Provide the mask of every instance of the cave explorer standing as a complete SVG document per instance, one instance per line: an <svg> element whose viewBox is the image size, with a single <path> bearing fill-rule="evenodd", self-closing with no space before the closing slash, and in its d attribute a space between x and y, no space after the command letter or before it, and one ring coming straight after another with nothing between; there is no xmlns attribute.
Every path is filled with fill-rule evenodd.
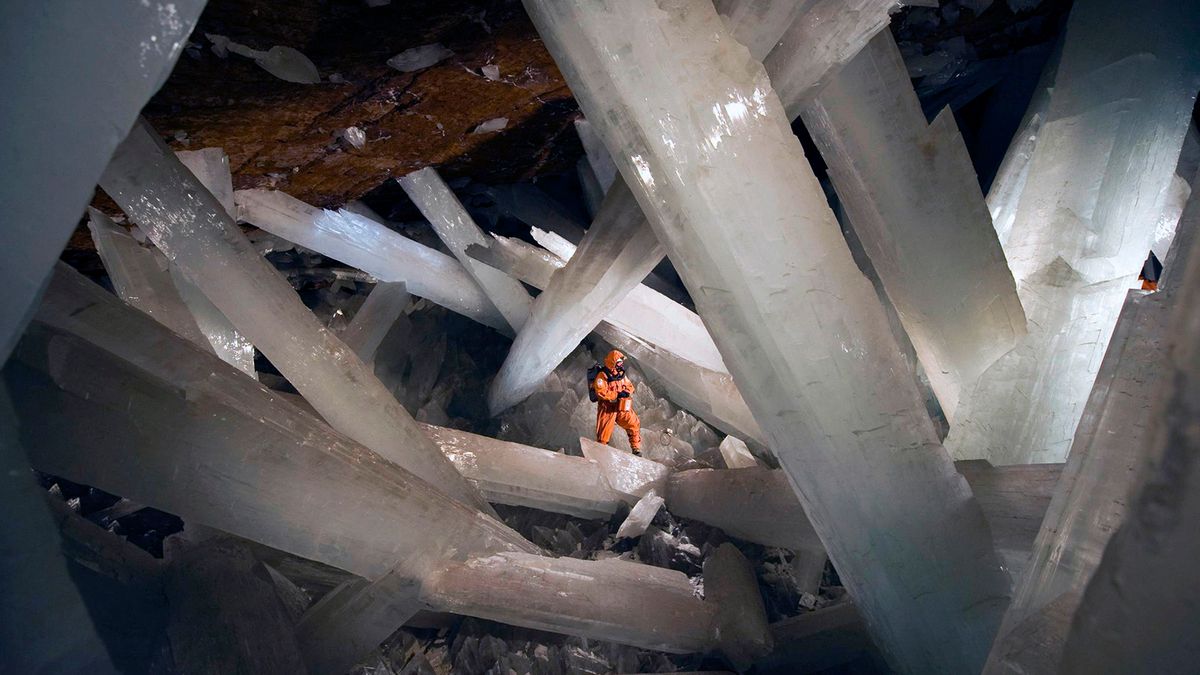
<svg viewBox="0 0 1200 675"><path fill-rule="evenodd" d="M625 430L634 454L640 455L641 438L640 431L640 420L632 408L632 397L636 387L626 376L624 368L624 354L614 349L606 355L603 368L593 368L594 374L591 379L590 388L598 404L596 428L596 442L607 444L611 437L615 424Z"/></svg>

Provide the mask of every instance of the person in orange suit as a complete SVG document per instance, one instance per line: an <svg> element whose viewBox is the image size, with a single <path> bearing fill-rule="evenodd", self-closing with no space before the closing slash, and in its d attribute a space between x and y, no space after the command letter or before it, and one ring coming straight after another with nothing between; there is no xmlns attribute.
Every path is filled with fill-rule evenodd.
<svg viewBox="0 0 1200 675"><path fill-rule="evenodd" d="M625 355L614 349L605 358L604 367L595 377L592 383L598 403L596 431L596 442L607 444L610 439L615 426L619 426L626 431L634 455L640 455L641 438L640 431L640 420L632 408L632 397L635 390L634 384L627 378L623 367Z"/></svg>

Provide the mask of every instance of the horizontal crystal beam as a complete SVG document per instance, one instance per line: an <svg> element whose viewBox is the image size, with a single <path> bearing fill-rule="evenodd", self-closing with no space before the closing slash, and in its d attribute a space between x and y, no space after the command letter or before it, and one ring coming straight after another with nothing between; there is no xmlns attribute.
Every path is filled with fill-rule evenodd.
<svg viewBox="0 0 1200 675"><path fill-rule="evenodd" d="M146 1L114 4L96 3L43 5L36 3L4 3L0 8L0 40L5 62L27 64L0 72L0 114L6 129L0 141L0 164L11 168L0 186L0 202L6 205L6 224L0 248L0 268L5 271L6 289L0 301L0 359L6 358L34 310L48 274L94 192L95 185L109 158L144 106L170 74L205 4L205 0Z"/></svg>
<svg viewBox="0 0 1200 675"><path fill-rule="evenodd" d="M442 241L463 266L500 312L513 332L519 332L527 320L532 302L529 293L519 282L504 274L467 256L464 249L471 244L486 245L485 235L471 218L457 198L433 168L426 167L396 180L429 222Z"/></svg>
<svg viewBox="0 0 1200 675"><path fill-rule="evenodd" d="M121 145L100 182L105 190L209 299L273 363L331 425L390 460L405 467L451 497L489 513L490 506L416 426L416 422L366 366L305 307L290 285L262 258L218 202L166 147L155 131L143 119Z"/></svg>
<svg viewBox="0 0 1200 675"><path fill-rule="evenodd" d="M524 554L504 553L447 565L439 572L434 573L421 590L421 600L432 609L464 614L524 627L567 633L672 653L704 652L716 647L715 606L696 597L686 575L680 572L616 559L589 561L566 557L554 559Z"/></svg>
<svg viewBox="0 0 1200 675"><path fill-rule="evenodd" d="M423 554L472 549L482 553L499 548L537 550L504 525L446 497L408 471L378 456L191 344L71 270L60 267L50 285L36 320L3 375L15 393L22 434L34 465L41 470L114 493L212 527L369 578L385 575L398 561L418 563Z"/></svg>
<svg viewBox="0 0 1200 675"><path fill-rule="evenodd" d="M489 404L493 416L522 401L539 388L543 381L599 322L609 315L619 316L622 300L645 279L662 258L663 250L642 215L640 207L622 181L615 185L606 198L595 220L585 235L579 248L563 268L554 274L544 292L537 297L525 327L517 335L489 392ZM472 259L473 264L485 267L496 274L507 275ZM649 290L660 303L671 302L664 297ZM644 313L640 326L656 318Z"/></svg>
<svg viewBox="0 0 1200 675"><path fill-rule="evenodd" d="M404 282L409 292L491 327L508 331L508 326L499 312L458 261L389 229L382 223L348 210L331 211L308 205L284 193L266 190L241 190L234 193L241 219L285 239L362 270L385 282Z"/></svg>
<svg viewBox="0 0 1200 675"><path fill-rule="evenodd" d="M840 70L800 114L829 168L830 176L851 223L900 318L948 420L953 425L960 392L1025 335L1025 316L972 165L952 113L947 108L929 125L891 31L882 31Z"/></svg>
<svg viewBox="0 0 1200 675"><path fill-rule="evenodd" d="M925 672L965 672L981 668L1007 598L1009 581L994 550L982 512L939 442L915 385L901 376L905 367L873 287L857 270L822 191L763 70L729 33L714 10L696 3L671 2L612 5L575 0L524 0L524 5L589 120L595 126L687 286L723 358L790 479L835 566L885 652L902 669Z"/></svg>
<svg viewBox="0 0 1200 675"><path fill-rule="evenodd" d="M1200 22L1200 5L1160 0L1142 3L1134 14L1119 0L1097 0L1072 8L1050 100L1005 249L1029 323L1029 334L965 391L945 445L959 458L983 457L997 464L1064 461L1128 290L1134 286L1153 239L1191 118L1200 77L1200 53L1193 27Z"/></svg>

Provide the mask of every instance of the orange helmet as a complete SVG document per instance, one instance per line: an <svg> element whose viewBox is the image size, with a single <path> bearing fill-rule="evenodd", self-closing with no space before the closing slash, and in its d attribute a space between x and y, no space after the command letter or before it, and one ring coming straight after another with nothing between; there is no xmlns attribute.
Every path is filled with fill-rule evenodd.
<svg viewBox="0 0 1200 675"><path fill-rule="evenodd" d="M624 358L624 354L617 350L612 350L606 355L604 363L605 367L611 372L623 367Z"/></svg>

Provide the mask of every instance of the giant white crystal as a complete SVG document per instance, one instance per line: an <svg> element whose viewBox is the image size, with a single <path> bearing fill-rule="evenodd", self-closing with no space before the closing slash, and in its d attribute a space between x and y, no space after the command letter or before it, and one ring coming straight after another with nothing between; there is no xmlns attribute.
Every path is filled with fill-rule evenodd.
<svg viewBox="0 0 1200 675"><path fill-rule="evenodd" d="M900 53L890 32L880 32L844 67L800 114L827 163L837 194L912 343L948 420L953 424L960 393L1026 334L1024 313L965 146L949 108L928 125Z"/></svg>
<svg viewBox="0 0 1200 675"><path fill-rule="evenodd" d="M101 180L104 190L141 226L169 260L178 265L218 309L254 343L322 415L334 427L433 484L452 497L487 511L491 508L417 427L416 422L357 356L324 327L302 303L288 283L257 252L217 201L166 147L148 124L141 120L117 152Z"/></svg>
<svg viewBox="0 0 1200 675"><path fill-rule="evenodd" d="M1162 0L1143 4L1132 15L1119 0L1099 0L1073 8L1048 110L1034 153L1006 251L1029 322L1029 335L964 392L957 420L945 444L958 457L985 457L998 464L1064 460L1128 289L1133 286L1150 246L1190 119L1200 78L1200 57L1192 28L1200 21L1200 5Z"/></svg>
<svg viewBox="0 0 1200 675"><path fill-rule="evenodd" d="M434 169L427 167L398 179L400 185L428 220L443 242L464 267L500 312L512 330L518 332L527 320L532 302L528 292L519 282L496 270L467 256L465 250L471 244L486 245L485 235Z"/></svg>
<svg viewBox="0 0 1200 675"><path fill-rule="evenodd" d="M962 672L981 668L1008 593L1008 581L994 553L982 513L939 443L914 385L898 375L904 368L885 316L868 281L859 274L784 111L752 56L728 34L712 7L670 0L617 7L575 0L525 0L525 6L588 117L599 132L692 295L733 376L800 495L806 511L880 644L901 668L927 672Z"/></svg>
<svg viewBox="0 0 1200 675"><path fill-rule="evenodd" d="M596 325L608 315L620 316L619 306L628 293L638 286L662 258L662 249L642 215L640 207L626 186L620 182L609 192L596 219L566 266L554 274L544 292L535 300L525 327L519 332L489 392L489 405L494 415L527 398ZM658 317L642 314L644 327ZM671 302L659 294L649 291L661 303ZM471 260L473 264L487 267L482 262Z"/></svg>
<svg viewBox="0 0 1200 675"><path fill-rule="evenodd" d="M1193 242L1168 331L1171 344L1164 387L1151 419L1152 431L1144 450L1153 462L1142 468L1137 487L1130 494L1130 507L1124 523L1109 542L1099 565L1085 591L1065 646L1062 662L1063 672L1167 672L1190 668L1198 656L1194 637L1200 629L1200 617L1195 610L1200 600L1200 579L1195 572L1195 561L1200 554L1200 539L1196 525L1200 514L1200 317L1200 251ZM1199 25L1190 25L1193 36Z"/></svg>
<svg viewBox="0 0 1200 675"><path fill-rule="evenodd" d="M404 282L409 292L489 326L507 329L507 324L488 298L460 264L453 258L422 245L389 229L382 223L348 210L331 211L308 205L284 193L265 190L243 190L234 193L241 219L283 238L360 269L385 282Z"/></svg>
<svg viewBox="0 0 1200 675"><path fill-rule="evenodd" d="M170 74L205 4L204 0L150 1L112 5L98 3L43 5L36 3L4 3L0 8L0 53L5 64L26 64L4 68L0 76L0 119L5 120L5 132L0 142L0 164L11 169L0 185L0 202L6 205L6 226L0 252L0 267L6 272L6 290L0 302L0 358L7 356L32 312L47 275L92 196L99 175L141 109Z"/></svg>
<svg viewBox="0 0 1200 675"><path fill-rule="evenodd" d="M388 332L412 301L403 282L381 282L374 287L347 327L342 331L341 338L364 362L371 362L377 349Z"/></svg>

